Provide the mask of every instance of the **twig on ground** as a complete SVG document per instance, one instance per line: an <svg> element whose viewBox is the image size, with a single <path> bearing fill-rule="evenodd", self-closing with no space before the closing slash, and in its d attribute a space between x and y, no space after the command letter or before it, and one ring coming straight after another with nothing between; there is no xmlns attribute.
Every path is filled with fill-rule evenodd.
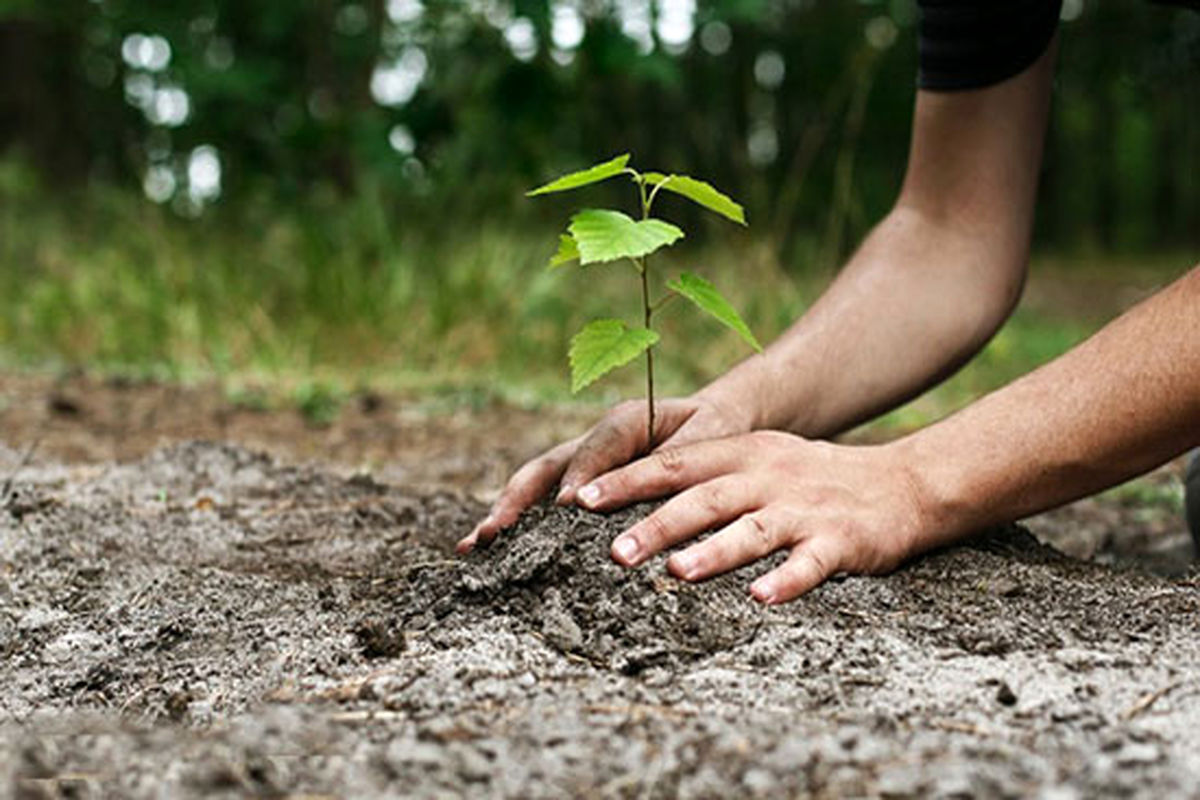
<svg viewBox="0 0 1200 800"><path fill-rule="evenodd" d="M1154 691L1144 695L1128 709L1123 713L1122 718L1125 721L1130 721L1142 713L1150 709L1156 702L1181 685L1182 681L1176 680Z"/></svg>
<svg viewBox="0 0 1200 800"><path fill-rule="evenodd" d="M883 678L867 675L848 675L840 679L842 686L854 686L877 687L883 686L886 682Z"/></svg>
<svg viewBox="0 0 1200 800"><path fill-rule="evenodd" d="M992 734L990 732L972 723L951 719L934 719L930 721L931 726L950 732L964 733L981 736L987 736Z"/></svg>

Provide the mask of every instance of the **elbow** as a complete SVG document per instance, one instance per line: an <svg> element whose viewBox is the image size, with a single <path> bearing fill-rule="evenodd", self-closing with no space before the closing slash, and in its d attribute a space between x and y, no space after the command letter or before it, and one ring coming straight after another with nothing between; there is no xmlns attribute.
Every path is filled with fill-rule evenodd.
<svg viewBox="0 0 1200 800"><path fill-rule="evenodd" d="M1015 311L1022 297L1028 273L1028 256L1023 253L1019 258L1015 257L1007 263L996 264L995 274L990 276L980 291L983 296L978 322L981 330L986 331L985 340L990 338L1009 318Z"/></svg>
<svg viewBox="0 0 1200 800"><path fill-rule="evenodd" d="M1022 296L1027 273L1026 262L1022 259L1019 263L1001 264L993 262L987 272L969 271L959 285L956 320L951 324L958 329L950 335L962 343L961 358L969 358L983 348L1013 314Z"/></svg>
<svg viewBox="0 0 1200 800"><path fill-rule="evenodd" d="M883 243L890 255L885 260L902 268L913 282L925 285L924 295L934 308L945 309L969 339L985 343L1012 314L1021 299L1027 278L1031 237L1029 227L1014 220L996 219L992 225L982 226L931 214L911 204L899 203L881 225Z"/></svg>
<svg viewBox="0 0 1200 800"><path fill-rule="evenodd" d="M888 226L900 232L910 241L920 242L908 261L920 274L913 277L927 283L938 296L938 305L955 311L964 332L981 346L999 329L1015 310L1023 294L1028 272L1031 233L1030 226L1021 220L997 218L989 225L980 225L957 218L933 215L914 205L900 202L889 215Z"/></svg>

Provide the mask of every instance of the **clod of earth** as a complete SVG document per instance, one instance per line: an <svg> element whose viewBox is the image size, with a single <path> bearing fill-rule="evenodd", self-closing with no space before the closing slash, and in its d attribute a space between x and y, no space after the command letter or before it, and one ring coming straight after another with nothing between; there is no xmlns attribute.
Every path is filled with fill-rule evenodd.
<svg viewBox="0 0 1200 800"><path fill-rule="evenodd" d="M663 556L634 571L614 564L608 553L614 535L644 515L650 507L644 505L606 516L543 504L528 511L514 528L501 536L491 547L471 554L460 569L426 571L415 583L413 597L433 596L438 586L453 585L453 593L443 597L431 611L434 616L452 613L460 607L475 607L518 620L560 652L584 658L598 666L633 675L652 665L677 667L683 662L717 653L753 638L765 617L747 593L745 569L702 584L688 584L666 575ZM409 622L419 628L428 624L429 611L421 622Z"/></svg>

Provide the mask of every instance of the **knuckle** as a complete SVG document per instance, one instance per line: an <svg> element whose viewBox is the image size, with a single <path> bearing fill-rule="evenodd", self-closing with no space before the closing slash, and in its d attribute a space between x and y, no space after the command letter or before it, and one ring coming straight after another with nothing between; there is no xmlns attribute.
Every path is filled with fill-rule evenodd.
<svg viewBox="0 0 1200 800"><path fill-rule="evenodd" d="M832 574L828 560L824 555L817 551L810 550L805 552L805 557L809 565L812 572L817 576L822 579Z"/></svg>
<svg viewBox="0 0 1200 800"><path fill-rule="evenodd" d="M831 546L823 546L819 541L813 546L806 548L803 552L818 577L818 581L823 581L843 569L842 556L843 549L835 544Z"/></svg>
<svg viewBox="0 0 1200 800"><path fill-rule="evenodd" d="M660 469L664 474L671 475L678 474L684 469L685 461L681 448L665 448L654 453L651 457L654 461L656 467Z"/></svg>
<svg viewBox="0 0 1200 800"><path fill-rule="evenodd" d="M778 539L790 545L798 543L802 539L803 533L808 517L803 511L790 507L772 508L773 523Z"/></svg>
<svg viewBox="0 0 1200 800"><path fill-rule="evenodd" d="M624 470L619 470L594 481L595 484L601 487L602 496L608 497L615 494L623 497L628 495L635 487L627 475Z"/></svg>
<svg viewBox="0 0 1200 800"><path fill-rule="evenodd" d="M702 486L698 493L698 504L703 511L710 516L719 516L723 514L728 505L729 498L727 489L720 482L711 482Z"/></svg>
<svg viewBox="0 0 1200 800"><path fill-rule="evenodd" d="M666 524L658 514L652 514L643 521L641 530L637 536L638 541L646 548L652 550L658 550L670 543L670 533Z"/></svg>
<svg viewBox="0 0 1200 800"><path fill-rule="evenodd" d="M761 514L752 513L744 516L745 526L757 545L756 549L765 553L774 550L776 545L774 535Z"/></svg>

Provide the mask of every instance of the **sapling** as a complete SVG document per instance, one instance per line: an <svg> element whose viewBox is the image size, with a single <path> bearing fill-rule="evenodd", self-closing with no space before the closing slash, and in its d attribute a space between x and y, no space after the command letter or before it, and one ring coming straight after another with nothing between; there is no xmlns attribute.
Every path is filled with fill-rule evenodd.
<svg viewBox="0 0 1200 800"><path fill-rule="evenodd" d="M626 154L587 169L570 173L529 192L528 197L575 189L624 175L631 177L640 207L640 219L636 220L614 209L585 209L572 216L567 232L560 236L558 248L548 264L552 270L577 261L581 266L626 260L632 264L641 287L641 327L634 327L619 319L601 319L590 322L572 338L569 352L572 392L577 392L612 370L626 364L645 352L647 408L647 450L653 450L655 411L653 349L661 337L652 327L653 315L676 297L683 297L740 335L750 346L761 353L760 344L739 314L709 281L687 271L667 283L660 295L654 296L649 257L662 248L669 247L684 237L684 232L676 226L651 216L652 207L661 190L678 194L738 224L746 225L743 207L707 183L687 176L654 172L641 173L629 166L630 155Z"/></svg>

